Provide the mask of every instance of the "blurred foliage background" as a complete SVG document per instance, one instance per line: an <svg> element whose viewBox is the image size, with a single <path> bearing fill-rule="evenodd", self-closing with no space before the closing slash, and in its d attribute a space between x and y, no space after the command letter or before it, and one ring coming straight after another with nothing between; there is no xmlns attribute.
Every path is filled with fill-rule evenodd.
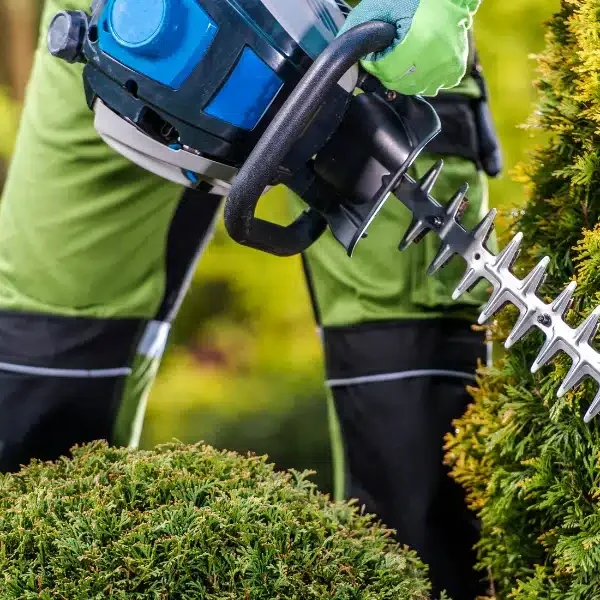
<svg viewBox="0 0 600 600"><path fill-rule="evenodd" d="M266 453L281 467L317 470L317 481L326 492L331 488L331 474L326 405L323 384L322 355L299 260L270 257L232 244L221 226L199 265L191 290L174 327L171 343L149 403L142 443L146 447L175 438L185 442L205 441L221 448ZM510 170L536 142L520 127L532 109L535 96L532 84L535 74L531 55L543 48L543 22L558 6L558 0L521 0L515 3L484 0L476 21L476 39L490 89L492 107L505 154L506 170L502 177L490 183L490 203L502 209L517 206L523 199L523 188L510 179ZM6 171L18 126L19 112L37 39L37 24L43 0L0 0L0 188ZM272 218L284 218L285 209L275 193L266 208Z"/></svg>

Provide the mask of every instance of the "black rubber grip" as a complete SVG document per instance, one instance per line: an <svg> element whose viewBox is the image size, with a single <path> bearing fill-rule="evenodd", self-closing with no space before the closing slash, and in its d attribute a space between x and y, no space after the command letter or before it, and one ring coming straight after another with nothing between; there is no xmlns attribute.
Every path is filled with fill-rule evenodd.
<svg viewBox="0 0 600 600"><path fill-rule="evenodd" d="M326 228L326 222L317 212L311 209L304 213L290 225L284 226L258 219L254 215L257 204L266 187L274 181L281 162L312 119L333 88L347 71L363 57L372 52L382 51L391 45L396 35L396 27L388 23L376 21L360 25L349 30L334 40L316 60L270 124L234 180L225 208L225 225L230 236L238 243L280 256L290 256L303 252L319 238Z"/></svg>

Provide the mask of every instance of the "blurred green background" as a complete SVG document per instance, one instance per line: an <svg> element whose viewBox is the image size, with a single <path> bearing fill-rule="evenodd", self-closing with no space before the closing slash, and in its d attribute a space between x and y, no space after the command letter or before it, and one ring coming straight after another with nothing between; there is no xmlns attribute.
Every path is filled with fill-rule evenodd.
<svg viewBox="0 0 600 600"><path fill-rule="evenodd" d="M281 467L317 470L316 479L325 491L331 488L330 455L323 378L322 356L299 260L274 258L234 245L220 227L200 264L193 285L174 328L170 347L149 403L142 444L147 447L176 438L185 442L205 441L218 447L267 454ZM505 154L506 173L490 184L491 204L498 207L514 206L523 200L523 188L510 180L510 170L536 141L519 126L526 120L535 98L533 86L535 64L532 55L543 47L543 22L558 6L558 0L520 0L516 3L484 0L476 21L476 39L490 88L492 107ZM37 37L37 23L43 0L0 0L0 188L6 172ZM272 218L284 218L285 209L275 193L266 208Z"/></svg>

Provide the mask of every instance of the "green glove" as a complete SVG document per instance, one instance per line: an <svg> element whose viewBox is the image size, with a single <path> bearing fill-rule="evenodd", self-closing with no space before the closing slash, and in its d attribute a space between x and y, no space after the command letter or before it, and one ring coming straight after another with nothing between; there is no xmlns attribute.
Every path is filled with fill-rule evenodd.
<svg viewBox="0 0 600 600"><path fill-rule="evenodd" d="M367 56L362 62L362 66L377 78L388 88L407 95L435 96L440 89L448 89L457 85L465 74L468 57L468 31L472 25L472 20L481 0L363 0L350 14L341 32L363 23L378 20L394 24L397 29L397 36L393 45L384 52Z"/></svg>

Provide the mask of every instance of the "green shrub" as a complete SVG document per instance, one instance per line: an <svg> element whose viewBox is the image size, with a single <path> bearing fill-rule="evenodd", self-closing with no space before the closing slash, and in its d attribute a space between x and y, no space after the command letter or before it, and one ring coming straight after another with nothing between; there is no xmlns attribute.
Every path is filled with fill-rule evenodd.
<svg viewBox="0 0 600 600"><path fill-rule="evenodd" d="M251 600L324 599L347 600L419 600L427 598L426 570L414 554L397 546L388 531L347 504L334 504L299 472L279 473L263 458L219 452L208 446L164 445L152 451L126 451L99 443L73 450L73 458L51 463L35 462L17 474L0 476L0 598L5 599L62 599Z"/></svg>
<svg viewBox="0 0 600 600"><path fill-rule="evenodd" d="M586 425L582 417L596 394L595 384L581 385L558 400L557 391L572 363L563 355L552 365L533 375L529 370L545 339L540 331L525 338L492 368L482 370L478 388L473 390L475 401L448 440L448 459L455 477L467 488L470 502L482 518L482 537L479 547L480 561L493 574L497 600L597 600L600 596L600 418ZM551 258L548 277L541 291L547 302L556 297L571 279L579 283L567 319L571 327L580 324L600 302L600 76L600 0L562 0L559 12L547 23L546 50L538 57L540 102L529 125L547 139L519 172L528 192L528 202L513 220L513 231L523 231L525 249L516 266L520 278L546 254ZM496 339L505 339L514 324L515 310L500 313L492 331Z"/></svg>

